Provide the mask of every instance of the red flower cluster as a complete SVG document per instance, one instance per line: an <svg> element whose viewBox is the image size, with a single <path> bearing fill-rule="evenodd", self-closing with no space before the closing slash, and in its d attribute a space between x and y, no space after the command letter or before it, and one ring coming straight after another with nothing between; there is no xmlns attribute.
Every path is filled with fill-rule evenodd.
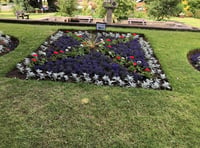
<svg viewBox="0 0 200 148"><path fill-rule="evenodd" d="M34 57L38 57L38 55L36 54L31 55Z"/></svg>
<svg viewBox="0 0 200 148"><path fill-rule="evenodd" d="M136 57L132 56L129 56L130 59L134 59Z"/></svg>
<svg viewBox="0 0 200 148"><path fill-rule="evenodd" d="M61 53L64 53L64 51L62 50L58 51Z"/></svg>
<svg viewBox="0 0 200 148"><path fill-rule="evenodd" d="M136 33L132 33L133 37L134 36L138 35Z"/></svg>
<svg viewBox="0 0 200 148"><path fill-rule="evenodd" d="M112 46L110 45L106 46L109 48L112 48Z"/></svg>
<svg viewBox="0 0 200 148"><path fill-rule="evenodd" d="M82 35L78 35L77 37L82 38Z"/></svg>
<svg viewBox="0 0 200 148"><path fill-rule="evenodd" d="M132 65L137 66L137 63L135 62L132 63L134 64Z"/></svg>
<svg viewBox="0 0 200 148"><path fill-rule="evenodd" d="M112 40L110 39L106 39L106 41L110 42Z"/></svg>
<svg viewBox="0 0 200 148"><path fill-rule="evenodd" d="M31 61L36 62L37 60L38 59L32 58Z"/></svg>
<svg viewBox="0 0 200 148"><path fill-rule="evenodd" d="M152 71L148 68L145 68L144 71L148 72Z"/></svg>
<svg viewBox="0 0 200 148"><path fill-rule="evenodd" d="M56 51L52 52L56 55L60 53Z"/></svg>
<svg viewBox="0 0 200 148"><path fill-rule="evenodd" d="M122 35L118 37L122 39L124 38L126 38Z"/></svg>
<svg viewBox="0 0 200 148"><path fill-rule="evenodd" d="M116 56L116 59L119 60L122 58L120 56Z"/></svg>

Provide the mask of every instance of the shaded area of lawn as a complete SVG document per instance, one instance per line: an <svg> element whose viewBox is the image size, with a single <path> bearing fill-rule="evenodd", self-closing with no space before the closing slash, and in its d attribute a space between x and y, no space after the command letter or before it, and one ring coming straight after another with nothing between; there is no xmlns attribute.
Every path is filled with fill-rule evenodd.
<svg viewBox="0 0 200 148"><path fill-rule="evenodd" d="M50 35L58 29L62 28L69 29L73 28L80 29L96 29L85 27L49 26L28 25L10 24L0 23L1 30L8 34L18 37L20 44L14 51L0 58L0 147L101 147L198 147L200 144L199 140L200 136L200 101L199 97L200 79L200 74L188 63L187 54L190 50L195 49L200 47L200 33L163 31L158 31L134 29L108 28L109 30L141 33L145 34L153 47L158 58L174 90L172 91L162 91L130 88L110 87L102 87L86 84L63 83L50 81L22 80L4 77L16 64L22 60L39 46Z"/></svg>

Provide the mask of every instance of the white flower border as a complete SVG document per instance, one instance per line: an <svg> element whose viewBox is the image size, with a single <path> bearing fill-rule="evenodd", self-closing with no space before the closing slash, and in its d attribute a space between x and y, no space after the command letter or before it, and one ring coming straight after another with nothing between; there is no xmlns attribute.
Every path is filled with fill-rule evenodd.
<svg viewBox="0 0 200 148"><path fill-rule="evenodd" d="M97 85L103 85L105 84L110 86L115 85L130 87L140 87L144 88L161 89L165 89L170 90L172 89L168 81L167 80L166 76L161 68L161 66L158 61L154 56L153 54L153 50L148 42L143 39L145 38L138 36L140 35L136 35L135 38L138 38L142 49L144 50L145 56L149 65L150 70L151 68L151 73L157 77L155 78L147 79L144 81L135 81L133 77L128 75L127 75L125 79L123 79L119 77L110 77L106 75L105 75L101 78L102 80L99 79L100 76L95 74L94 76L91 76L87 73L83 73L80 75L75 73L71 73L71 75L67 75L63 72L55 73L48 71L36 70L36 72L34 72L28 67L29 63L30 65L31 59L26 57L22 63L18 63L16 67L22 73L26 75L26 79L35 78L42 80L48 78L52 80L59 80L63 79L67 81L71 78L75 81L77 82L84 81L88 83L94 82ZM37 54L40 56L46 56L45 50L46 51L47 49L49 44L51 44L63 35L65 33L62 31L58 31L58 32L51 36L49 40L45 41L40 47L37 53L33 52L31 55ZM131 36L131 33L123 33L123 34L111 32L102 32L103 36L109 36L117 38L121 35L122 35L127 38ZM88 31L78 31L74 32L77 35L81 35L88 34ZM67 47L66 51L67 51L72 47ZM100 35L102 33L97 34Z"/></svg>
<svg viewBox="0 0 200 148"><path fill-rule="evenodd" d="M3 32L0 31L0 41L1 41L8 45L8 43L9 45L11 41L11 37L7 35L6 34L4 38L3 34L4 36ZM0 53L2 53L7 52L6 47L5 49L4 45L0 45Z"/></svg>

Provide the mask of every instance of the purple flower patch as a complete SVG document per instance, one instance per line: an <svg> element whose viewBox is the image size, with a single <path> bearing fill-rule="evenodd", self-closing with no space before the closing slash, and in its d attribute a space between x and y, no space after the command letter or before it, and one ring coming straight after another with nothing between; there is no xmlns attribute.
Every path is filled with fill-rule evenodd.
<svg viewBox="0 0 200 148"><path fill-rule="evenodd" d="M196 49L198 50L194 50L189 53L188 56L190 62L193 66L195 68L199 71L200 71L200 49Z"/></svg>
<svg viewBox="0 0 200 148"><path fill-rule="evenodd" d="M99 85L106 85L113 86L111 85L130 87L137 87L157 89L166 89L171 90L171 87L158 61L154 55L150 44L145 40L143 36L135 33L106 32L86 31L70 31L60 30L54 34L47 40L34 52L22 62L17 64L18 71L25 75L27 79L33 78L40 79L50 79L58 81L83 82L92 83Z"/></svg>

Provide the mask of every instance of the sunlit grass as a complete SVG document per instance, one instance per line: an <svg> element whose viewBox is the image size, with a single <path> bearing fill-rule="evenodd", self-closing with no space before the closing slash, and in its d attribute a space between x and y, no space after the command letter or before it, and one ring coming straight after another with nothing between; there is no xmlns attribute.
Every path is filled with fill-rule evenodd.
<svg viewBox="0 0 200 148"><path fill-rule="evenodd" d="M178 17L173 17L169 19L171 20L181 22L191 26L200 28L200 19L189 17L182 18Z"/></svg>

